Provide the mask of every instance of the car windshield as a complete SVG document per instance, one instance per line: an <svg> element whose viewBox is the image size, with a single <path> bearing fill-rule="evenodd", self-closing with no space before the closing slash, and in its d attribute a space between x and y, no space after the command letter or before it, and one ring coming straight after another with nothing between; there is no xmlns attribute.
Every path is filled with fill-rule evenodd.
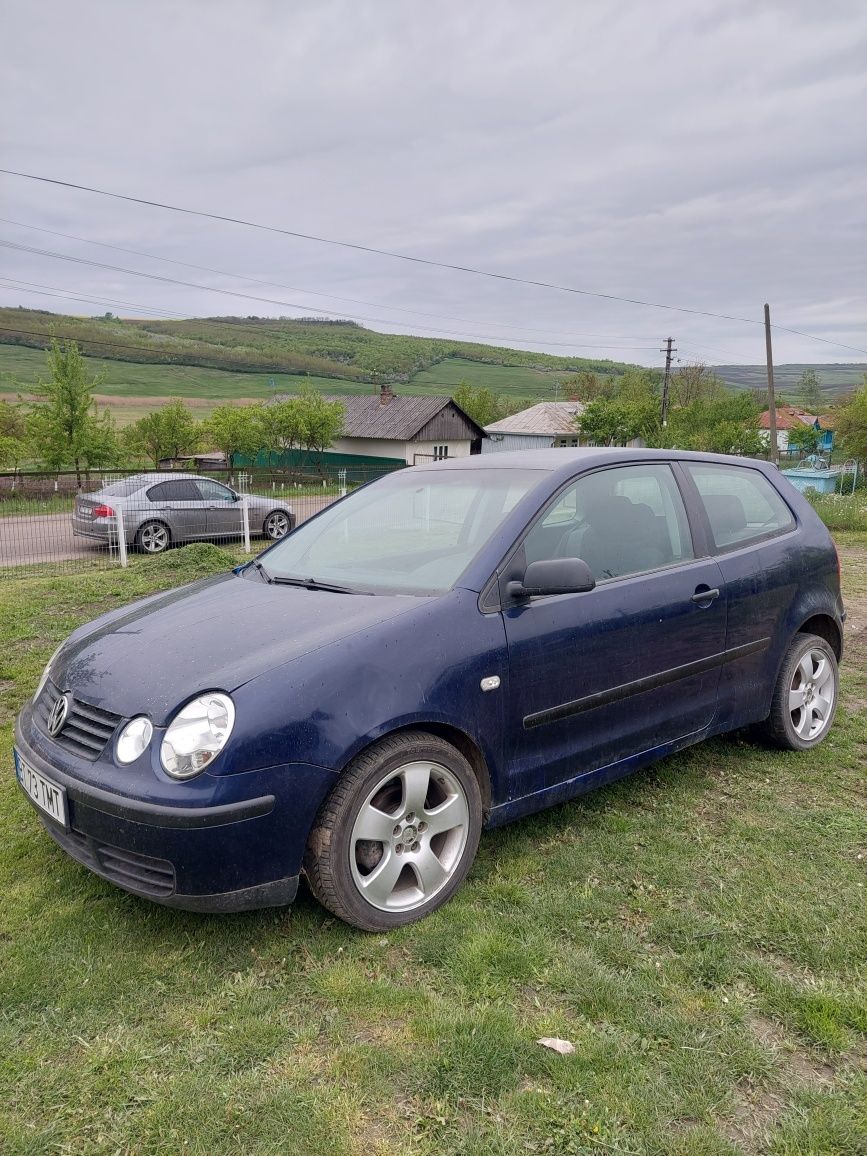
<svg viewBox="0 0 867 1156"><path fill-rule="evenodd" d="M311 580L367 593L437 594L449 590L516 503L541 479L535 471L493 468L437 471L412 467L396 472L369 487L360 489L299 528L269 551L265 564L271 580Z"/></svg>

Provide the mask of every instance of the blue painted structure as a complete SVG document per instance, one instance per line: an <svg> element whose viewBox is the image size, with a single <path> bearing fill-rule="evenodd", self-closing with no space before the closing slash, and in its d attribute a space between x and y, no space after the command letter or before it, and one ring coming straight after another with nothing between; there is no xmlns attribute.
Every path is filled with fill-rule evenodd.
<svg viewBox="0 0 867 1156"><path fill-rule="evenodd" d="M801 493L811 489L819 493L834 493L839 485L840 469L836 468L821 470L797 467L781 470L783 474Z"/></svg>
<svg viewBox="0 0 867 1156"><path fill-rule="evenodd" d="M505 822L610 782L685 745L767 718L779 665L796 631L816 621L840 649L842 608L836 555L829 534L807 501L772 467L758 461L667 451L605 448L482 455L396 473L373 485L419 487L428 471L532 470L533 483L493 532L449 591L431 596L386 593L369 596L267 584L252 565L108 612L70 635L51 668L49 686L120 720L102 753L95 760L77 755L50 738L39 703L27 703L16 721L15 744L25 762L67 794L69 829L42 817L47 830L73 858L126 889L170 905L201 910L232 910L292 902L308 836L319 806L352 759L380 738L408 727L447 737L471 758L479 778L488 825ZM655 570L603 581L592 591L519 600L509 593L509 580L522 575L521 537L540 512L577 476L615 465L667 462L684 501L694 558ZM791 525L750 542L716 548L703 502L685 464L708 461L758 471L778 490L792 514ZM167 727L182 707L197 695L218 689L232 696L237 716L226 750L200 775L179 784L163 771L158 752ZM140 714L150 717L155 733L148 749L127 767L117 764L114 746L121 721ZM480 693L480 680L495 674L502 680L496 694ZM564 716L571 700L589 704ZM696 600L696 592L711 588L712 600Z"/></svg>

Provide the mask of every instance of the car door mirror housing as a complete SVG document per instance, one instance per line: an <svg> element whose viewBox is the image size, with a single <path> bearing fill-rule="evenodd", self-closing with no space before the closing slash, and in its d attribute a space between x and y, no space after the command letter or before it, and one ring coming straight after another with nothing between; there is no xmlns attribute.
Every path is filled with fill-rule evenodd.
<svg viewBox="0 0 867 1156"><path fill-rule="evenodd" d="M535 561L529 564L522 580L509 582L507 588L508 595L513 598L527 598L537 596L587 592L595 588L595 580L589 567L583 560L576 558L561 558Z"/></svg>

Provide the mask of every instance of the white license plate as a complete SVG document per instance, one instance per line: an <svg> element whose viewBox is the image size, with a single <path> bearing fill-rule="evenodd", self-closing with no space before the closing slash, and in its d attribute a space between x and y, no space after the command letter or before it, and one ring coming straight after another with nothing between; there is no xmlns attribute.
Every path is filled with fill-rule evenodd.
<svg viewBox="0 0 867 1156"><path fill-rule="evenodd" d="M64 788L55 784L36 771L23 760L17 750L13 749L16 777L23 790L37 807L51 818L68 829L66 792Z"/></svg>

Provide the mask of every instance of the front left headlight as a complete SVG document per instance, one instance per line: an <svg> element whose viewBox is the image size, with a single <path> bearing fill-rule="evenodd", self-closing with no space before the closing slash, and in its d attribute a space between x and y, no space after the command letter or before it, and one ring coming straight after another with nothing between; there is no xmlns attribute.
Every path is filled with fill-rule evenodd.
<svg viewBox="0 0 867 1156"><path fill-rule="evenodd" d="M169 726L162 743L160 755L163 768L171 777L182 780L190 778L204 771L226 744L233 728L235 713L233 702L225 693L211 692L193 699L180 710Z"/></svg>

